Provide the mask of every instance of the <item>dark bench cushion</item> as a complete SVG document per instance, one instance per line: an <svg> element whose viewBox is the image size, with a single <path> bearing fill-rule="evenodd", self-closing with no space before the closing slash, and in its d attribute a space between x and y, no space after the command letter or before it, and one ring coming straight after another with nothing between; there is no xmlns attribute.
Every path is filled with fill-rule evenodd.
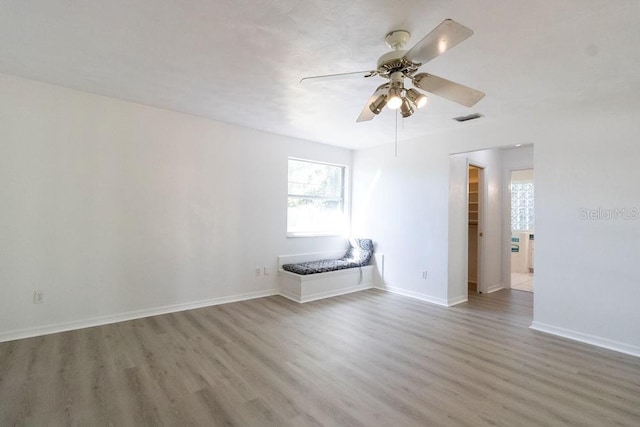
<svg viewBox="0 0 640 427"><path fill-rule="evenodd" d="M281 267L287 271L302 275L314 274L364 266L368 264L373 253L373 242L369 239L350 239L351 246L343 257L339 259L332 259L315 261L292 264L285 264Z"/></svg>

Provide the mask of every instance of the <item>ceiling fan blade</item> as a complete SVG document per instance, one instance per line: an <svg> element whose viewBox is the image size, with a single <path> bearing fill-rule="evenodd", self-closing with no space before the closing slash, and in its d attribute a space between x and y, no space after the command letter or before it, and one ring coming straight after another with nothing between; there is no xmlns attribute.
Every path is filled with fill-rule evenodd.
<svg viewBox="0 0 640 427"><path fill-rule="evenodd" d="M441 97L468 107L472 107L486 95L482 92L428 73L421 73L413 76L413 82L416 87Z"/></svg>
<svg viewBox="0 0 640 427"><path fill-rule="evenodd" d="M359 72L354 72L335 74L324 75L305 77L300 80L300 83L323 81L339 80L343 79L366 78L371 77L377 75L377 71L357 71Z"/></svg>
<svg viewBox="0 0 640 427"><path fill-rule="evenodd" d="M386 83L377 88L376 90L368 100L356 121L357 122L369 121L373 119L377 114L373 113L369 107L371 103L375 101L379 96L383 94L388 90L389 85L390 84Z"/></svg>
<svg viewBox="0 0 640 427"><path fill-rule="evenodd" d="M406 58L415 63L423 64L442 54L468 38L474 34L472 30L450 19L446 19L408 51L405 55Z"/></svg>

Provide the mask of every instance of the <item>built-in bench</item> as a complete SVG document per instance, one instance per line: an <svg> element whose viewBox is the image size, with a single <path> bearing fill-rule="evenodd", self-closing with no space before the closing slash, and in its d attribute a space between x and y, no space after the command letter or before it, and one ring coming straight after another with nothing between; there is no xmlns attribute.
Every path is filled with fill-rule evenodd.
<svg viewBox="0 0 640 427"><path fill-rule="evenodd" d="M294 301L301 303L367 289L373 287L374 277L374 265L368 265L359 266L355 263L345 263L344 260L350 261L350 255L354 249L354 244L352 241L352 248L345 255L343 250L339 251L293 255L278 256L278 269L280 294ZM319 260L339 260L340 262L311 265L306 264L295 268L287 267L304 273L300 274L285 270L282 265L305 263ZM336 270L326 271L328 265L335 265ZM315 266L320 272L308 274ZM367 240L369 244L373 250L371 240ZM368 262L371 257L370 253L366 260ZM354 267L344 268L349 265ZM360 242L356 239L356 245Z"/></svg>

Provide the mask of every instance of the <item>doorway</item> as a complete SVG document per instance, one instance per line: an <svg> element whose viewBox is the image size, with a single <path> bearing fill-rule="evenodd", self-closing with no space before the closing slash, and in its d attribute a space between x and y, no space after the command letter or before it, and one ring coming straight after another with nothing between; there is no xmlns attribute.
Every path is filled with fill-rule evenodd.
<svg viewBox="0 0 640 427"><path fill-rule="evenodd" d="M475 165L469 164L468 169L468 250L468 280L468 293L481 293L482 287L480 282L481 274L480 268L481 264L481 242L482 232L480 228L482 212L482 193L484 177L484 169Z"/></svg>
<svg viewBox="0 0 640 427"><path fill-rule="evenodd" d="M534 169L511 170L510 183L511 231L510 235L511 243L510 261L511 267L510 275L511 289L534 292L534 259L535 245L534 210Z"/></svg>

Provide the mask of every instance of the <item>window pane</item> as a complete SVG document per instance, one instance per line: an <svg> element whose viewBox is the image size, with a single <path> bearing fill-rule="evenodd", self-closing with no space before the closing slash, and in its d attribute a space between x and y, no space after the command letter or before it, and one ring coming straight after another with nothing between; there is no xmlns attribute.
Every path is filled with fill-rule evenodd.
<svg viewBox="0 0 640 427"><path fill-rule="evenodd" d="M288 197L287 226L288 232L313 233L318 233L342 231L344 224L344 219L341 199L332 200L324 200L292 197Z"/></svg>
<svg viewBox="0 0 640 427"><path fill-rule="evenodd" d="M289 170L288 174L289 180L289 184L288 193L303 196L330 197L343 197L343 167L339 166L293 160L289 160Z"/></svg>
<svg viewBox="0 0 640 427"><path fill-rule="evenodd" d="M288 168L288 193L287 232L292 233L337 233L345 231L344 204L344 167L320 163L289 159Z"/></svg>

